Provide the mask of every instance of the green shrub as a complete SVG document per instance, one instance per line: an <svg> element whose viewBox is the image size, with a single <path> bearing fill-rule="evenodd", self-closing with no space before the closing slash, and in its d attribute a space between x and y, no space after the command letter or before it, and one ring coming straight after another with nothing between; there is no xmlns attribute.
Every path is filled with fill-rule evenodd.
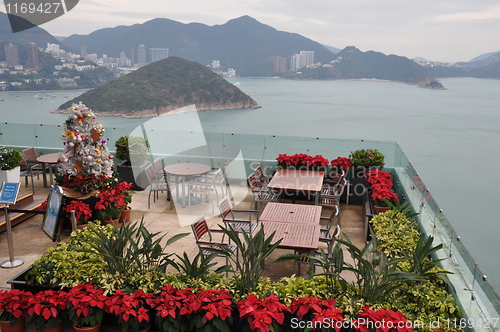
<svg viewBox="0 0 500 332"><path fill-rule="evenodd" d="M142 137L136 136L122 136L115 142L116 152L116 158L124 161L128 164L131 164L131 162L140 163L144 161L148 158L149 148L149 142Z"/></svg>
<svg viewBox="0 0 500 332"><path fill-rule="evenodd" d="M6 147L2 147L4 148L0 148L0 170L10 170L20 166L23 160L23 157L21 152L12 148Z"/></svg>

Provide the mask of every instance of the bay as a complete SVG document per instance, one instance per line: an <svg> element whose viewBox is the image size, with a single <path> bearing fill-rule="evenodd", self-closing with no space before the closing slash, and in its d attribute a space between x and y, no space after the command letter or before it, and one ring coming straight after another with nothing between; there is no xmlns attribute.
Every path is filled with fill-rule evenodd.
<svg viewBox="0 0 500 332"><path fill-rule="evenodd" d="M231 82L240 82L239 88L256 100L262 108L254 110L234 110L198 112L204 130L215 132L288 135L347 139L397 141L400 145L463 242L495 289L500 290L500 262L496 257L496 252L500 247L497 237L500 232L500 206L497 198L500 179L496 166L500 164L500 129L498 125L500 121L500 81L464 78L444 79L439 80L448 90L430 90L393 82L343 80L339 81L299 81L257 78L233 78ZM2 122L55 124L64 122L66 115L47 113L62 103L84 91L62 91L58 92L0 93L0 113ZM113 117L102 117L98 120L106 126L133 128L148 119L128 119ZM187 114L170 116L166 130L182 130L186 127Z"/></svg>

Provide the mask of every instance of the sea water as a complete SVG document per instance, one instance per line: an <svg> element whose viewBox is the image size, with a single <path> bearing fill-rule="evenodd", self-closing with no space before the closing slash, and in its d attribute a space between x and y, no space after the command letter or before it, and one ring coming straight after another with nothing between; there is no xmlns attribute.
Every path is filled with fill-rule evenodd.
<svg viewBox="0 0 500 332"><path fill-rule="evenodd" d="M203 130L215 132L229 132L249 134L269 134L331 138L397 141L413 165L463 242L494 288L500 293L500 260L495 256L500 244L497 237L500 233L498 190L500 183L500 147L500 81L464 78L444 79L439 80L448 90L431 90L394 82L344 80L332 81L302 81L274 79L238 78L229 81L240 82L239 88L256 100L262 108L253 110L230 110L199 113ZM47 113L69 99L84 91L0 93L0 122L57 124L65 121L67 115ZM98 120L106 126L121 127L135 127L147 119L128 119L113 117L102 117ZM166 130L182 130L186 123L186 114L170 116Z"/></svg>

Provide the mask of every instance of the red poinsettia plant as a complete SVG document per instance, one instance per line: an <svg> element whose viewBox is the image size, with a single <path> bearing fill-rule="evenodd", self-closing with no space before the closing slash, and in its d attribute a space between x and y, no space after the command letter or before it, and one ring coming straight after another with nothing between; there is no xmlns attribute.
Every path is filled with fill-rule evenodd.
<svg viewBox="0 0 500 332"><path fill-rule="evenodd" d="M56 174L56 181L57 185L74 190L82 194L87 194L92 192L96 190L100 190L108 186L113 183L113 178L102 175L96 175L92 174L88 175L84 174L71 175L67 174Z"/></svg>
<svg viewBox="0 0 500 332"><path fill-rule="evenodd" d="M292 167L296 169L307 169L312 170L323 169L330 163L327 159L320 155L312 156L305 154L297 154L290 156L286 154L278 154L280 155L276 158L277 162L277 166L281 168L288 168Z"/></svg>
<svg viewBox="0 0 500 332"><path fill-rule="evenodd" d="M352 165L350 158L342 157L338 157L335 159L331 160L330 165L333 167L339 168L339 166L342 170L347 171Z"/></svg>
<svg viewBox="0 0 500 332"><path fill-rule="evenodd" d="M0 321L10 321L12 326L16 324L18 320L26 317L26 311L28 304L28 299L34 295L30 292L25 291L23 290L13 289L8 291L4 290L0 291Z"/></svg>
<svg viewBox="0 0 500 332"><path fill-rule="evenodd" d="M386 332L390 331L405 332L413 332L412 325L401 312L389 310L372 310L369 305L365 305L359 315L354 324L356 332Z"/></svg>
<svg viewBox="0 0 500 332"><path fill-rule="evenodd" d="M131 294L128 294L121 290L117 290L107 298L106 303L107 311L112 314L118 317L123 332L149 330L150 322L149 306L147 304L146 300L153 297L153 293L145 293L142 289L138 289Z"/></svg>
<svg viewBox="0 0 500 332"><path fill-rule="evenodd" d="M72 200L71 202L64 207L64 211L68 213L71 213L71 211L75 211L75 216L77 224L78 225L83 225L87 223L88 221L92 216L92 210L90 209L90 205L78 200Z"/></svg>
<svg viewBox="0 0 500 332"><path fill-rule="evenodd" d="M101 324L106 309L105 305L107 298L104 294L104 290L100 288L95 288L93 284L81 284L74 287L68 292L68 316L73 325L79 327L93 327Z"/></svg>
<svg viewBox="0 0 500 332"><path fill-rule="evenodd" d="M335 299L322 300L314 296L308 296L292 300L291 309L292 314L295 314L300 321L307 321L311 328L318 326L322 327L319 329L315 329L315 331L332 331L333 327L337 332L341 329L344 319L342 315L342 310L335 307Z"/></svg>
<svg viewBox="0 0 500 332"><path fill-rule="evenodd" d="M184 289L177 289L171 286L160 287L162 291L158 296L146 300L156 312L156 322L162 331L199 330L203 328L210 330L206 326L213 326L215 330L229 330L232 323L232 297L228 290L209 290L199 289L197 292L190 288Z"/></svg>
<svg viewBox="0 0 500 332"><path fill-rule="evenodd" d="M378 184L391 188L393 187L393 178L391 174L387 172L376 169L368 172L365 175L366 180L373 186Z"/></svg>
<svg viewBox="0 0 500 332"><path fill-rule="evenodd" d="M98 194L99 201L96 203L95 207L97 211L98 217L101 220L111 220L118 219L120 216L122 211L126 209L128 204L131 200L130 189L133 183L128 183L124 181L119 183L114 186L109 186Z"/></svg>
<svg viewBox="0 0 500 332"><path fill-rule="evenodd" d="M28 299L27 310L28 319L33 322L36 330L36 331L42 332L46 325L48 328L52 329L60 324L62 319L62 314L64 313L68 303L68 295L65 291L48 289L37 293Z"/></svg>
<svg viewBox="0 0 500 332"><path fill-rule="evenodd" d="M386 207L387 205L385 201L386 200L387 200L392 203L395 204L399 203L399 198L397 194L390 188L382 184L376 184L372 186L372 193L371 198L373 199L374 205L381 207Z"/></svg>
<svg viewBox="0 0 500 332"><path fill-rule="evenodd" d="M283 324L285 311L290 312L290 308L279 302L278 298L273 294L263 299L257 298L254 294L250 294L245 300L238 301L237 304L239 310L240 318L247 318L250 325L250 329L253 331L264 332L269 332L272 326L273 331L277 329L278 325Z"/></svg>

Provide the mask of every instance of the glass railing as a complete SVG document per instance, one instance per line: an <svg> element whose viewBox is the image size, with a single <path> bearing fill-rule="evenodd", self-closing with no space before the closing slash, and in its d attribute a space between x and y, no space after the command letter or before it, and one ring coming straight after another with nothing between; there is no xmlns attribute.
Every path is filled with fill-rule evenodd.
<svg viewBox="0 0 500 332"><path fill-rule="evenodd" d="M113 153L115 140L124 135L144 136L149 140L153 157L161 157L166 164L182 162L202 162L214 167L220 167L229 161L240 159L243 170L233 170L232 177L241 179L245 184L246 176L254 169L256 164L262 164L266 170L272 171L276 164L275 158L280 154L305 153L311 155L321 155L330 160L340 156L347 157L351 151L368 148L376 149L385 155L386 168L394 172L395 182L395 189L401 197L412 204L415 211L419 213L419 224L421 231L435 239L435 245L442 243L444 247L439 253L437 258L446 258L442 263L443 268L453 273L449 277L454 287L454 292L469 322L475 323L474 327L466 326L467 330L497 330L486 326L486 322L493 322L500 317L500 300L467 251L414 168L396 142L364 141L304 137L197 132L178 132L161 130L143 125L133 130L125 128L107 128L104 136L108 141L109 148ZM64 126L12 124L0 124L0 146L11 146L21 148L36 146L39 152L45 153L59 151L64 147L61 138Z"/></svg>

